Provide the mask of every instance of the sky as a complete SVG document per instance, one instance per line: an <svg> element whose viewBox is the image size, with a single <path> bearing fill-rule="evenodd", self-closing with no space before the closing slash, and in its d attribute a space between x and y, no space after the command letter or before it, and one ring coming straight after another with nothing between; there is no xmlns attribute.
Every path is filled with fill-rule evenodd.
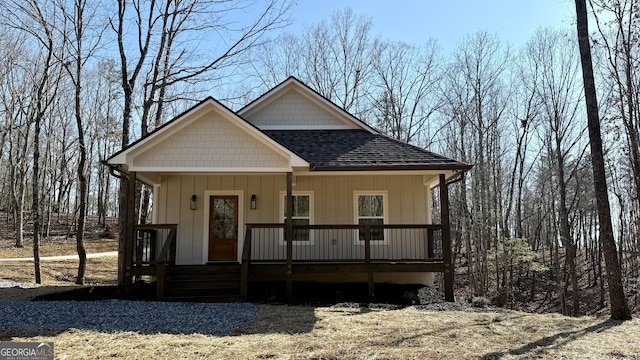
<svg viewBox="0 0 640 360"><path fill-rule="evenodd" d="M496 34L500 40L516 47L523 46L539 27L574 28L575 5L573 0L299 0L292 14L294 22L287 30L298 34L304 27L312 25L329 18L335 11L351 7L355 14L369 16L373 23L373 33L380 35L383 39L396 40L418 45L434 37L445 51L452 51L460 40L480 30L485 30L492 34Z"/></svg>

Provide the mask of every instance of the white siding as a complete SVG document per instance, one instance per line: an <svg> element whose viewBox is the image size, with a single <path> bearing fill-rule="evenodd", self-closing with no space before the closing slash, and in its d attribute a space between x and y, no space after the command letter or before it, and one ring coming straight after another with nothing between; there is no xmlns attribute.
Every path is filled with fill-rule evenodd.
<svg viewBox="0 0 640 360"><path fill-rule="evenodd" d="M255 138L214 111L210 111L173 135L134 158L133 164L137 167L188 168L285 168L289 165L288 160Z"/></svg>
<svg viewBox="0 0 640 360"><path fill-rule="evenodd" d="M348 124L342 121L322 107L313 102L295 90L289 90L257 112L246 116L246 120L260 128L265 127L280 127L284 128L289 127L311 126L322 127L343 127ZM355 124L350 124L349 127L356 128Z"/></svg>
<svg viewBox="0 0 640 360"><path fill-rule="evenodd" d="M163 176L158 194L157 204L157 215L158 223L178 223L177 250L177 264L202 264L205 257L203 251L208 234L204 234L205 222L205 207L207 203L205 196L205 191L218 191L241 190L244 194L244 199L239 199L243 204L244 212L243 217L245 223L271 223L278 222L278 211L277 194L285 188L285 175L234 175L184 176L177 175L173 176ZM258 210L248 210L250 206L249 202L251 194L258 194ZM194 193L197 197L197 203L196 210L190 210L189 199ZM241 245L244 238L243 224L240 224L239 236Z"/></svg>
<svg viewBox="0 0 640 360"><path fill-rule="evenodd" d="M280 193L286 190L285 175L220 175L184 176L163 176L158 192L159 198L155 199L158 223L178 223L177 260L178 264L202 264L204 257L203 251L208 234L204 234L205 222L206 191L218 191L241 190L244 195L243 203L245 223L273 223L280 222ZM428 187L424 186L422 176L297 176L294 191L314 192L314 224L355 224L353 197L354 191L388 191L388 220L390 224L425 224L430 223L428 207L429 192ZM189 210L189 199L194 193L197 197L197 210ZM250 210L249 202L252 194L257 195L257 210ZM244 230L238 232L242 242L244 238Z"/></svg>

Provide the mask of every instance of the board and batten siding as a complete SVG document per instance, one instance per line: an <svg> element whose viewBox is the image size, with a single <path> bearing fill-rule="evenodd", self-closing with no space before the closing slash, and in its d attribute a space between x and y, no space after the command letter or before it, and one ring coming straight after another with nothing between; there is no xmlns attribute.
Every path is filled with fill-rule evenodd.
<svg viewBox="0 0 640 360"><path fill-rule="evenodd" d="M290 165L288 160L264 144L258 141L244 130L235 125L215 111L209 111L168 138L144 152L134 157L133 161L134 167L151 168L155 167L170 168L286 168Z"/></svg>
<svg viewBox="0 0 640 360"><path fill-rule="evenodd" d="M332 127L339 126L344 127L348 124L342 121L322 107L304 96L296 90L290 90L285 93L262 108L256 113L245 115L246 120L260 128L267 127L278 127L287 128L305 126L313 126ZM354 124L351 128L357 128Z"/></svg>
<svg viewBox="0 0 640 360"><path fill-rule="evenodd" d="M248 223L270 223L277 222L277 201L275 196L285 185L285 175L172 175L162 177L161 184L158 190L157 206L155 217L159 223L178 223L178 228L176 261L178 265L195 264L202 264L207 260L204 251L208 234L205 234L206 221L205 216L209 201L204 194L218 191L222 193L237 190L243 192L243 198L239 199L243 204L243 222ZM251 194L257 194L259 205L259 210L250 210L249 202ZM190 210L189 202L192 195L196 195L197 199L196 210ZM240 247L244 236L244 224L239 224Z"/></svg>
<svg viewBox="0 0 640 360"><path fill-rule="evenodd" d="M241 199L243 211L242 216L244 223L275 223L281 221L282 203L280 197L286 188L286 176L282 174L262 175L177 175L163 176L159 187L156 192L158 197L154 202L154 218L159 223L178 223L177 252L177 264L201 264L206 262L205 244L208 240L206 232L206 208L209 204L206 194L218 192L240 191L243 195ZM314 196L314 224L355 224L354 193L384 191L387 195L388 210L387 219L389 224L430 224L430 212L431 196L422 176L368 176L346 175L344 176L295 176L293 191L307 193L312 192ZM239 224L239 246L242 246L245 232L244 224ZM257 210L250 210L250 198L253 193L257 198ZM196 195L197 201L196 210L190 210L189 202L192 195ZM276 238L271 245L278 247L280 239ZM362 251L362 246L354 245L354 251Z"/></svg>

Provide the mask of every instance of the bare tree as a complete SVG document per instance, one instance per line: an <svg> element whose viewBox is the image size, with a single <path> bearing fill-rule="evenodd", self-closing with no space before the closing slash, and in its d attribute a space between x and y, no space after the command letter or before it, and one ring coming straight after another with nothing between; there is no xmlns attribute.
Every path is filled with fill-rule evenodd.
<svg viewBox="0 0 640 360"><path fill-rule="evenodd" d="M600 36L598 44L604 51L606 62L606 74L604 78L612 88L609 99L614 105L611 110L615 111L622 122L627 138L628 143L627 147L635 193L635 199L640 202L640 99L637 95L640 91L640 78L638 72L640 49L638 39L640 35L640 29L637 25L637 19L640 14L640 5L635 1L625 0L621 1L599 0L591 0L592 6L601 11L595 13L594 20ZM603 18L610 19L606 22Z"/></svg>
<svg viewBox="0 0 640 360"><path fill-rule="evenodd" d="M97 68L95 80L97 79L93 92L95 95L93 100L95 105L95 116L101 120L95 124L93 137L96 143L97 159L105 159L117 150L120 142L118 129L119 123L115 116L120 92L118 91L119 83L118 77L120 76L115 59L99 61ZM97 166L97 180L96 211L98 218L98 223L103 226L106 226L106 219L109 214L110 206L110 194L112 186L112 182L111 177L107 168L103 166Z"/></svg>
<svg viewBox="0 0 640 360"><path fill-rule="evenodd" d="M252 73L258 80L259 85L258 89L263 91L272 88L290 76L296 76L302 79L304 74L302 55L306 53L301 36L290 33L283 33L271 43L256 48L252 55L253 61L251 61Z"/></svg>
<svg viewBox="0 0 640 360"><path fill-rule="evenodd" d="M510 57L509 50L503 48L497 38L485 32L479 32L462 40L454 54L454 61L447 70L446 82L450 82L443 92L447 110L452 116L459 130L454 132L457 136L448 139L454 142L462 142L463 145L455 144L467 153L460 159L473 159L475 165L470 174L470 199L462 199L470 202L469 228L464 230L470 233L468 240L470 253L466 255L476 263L473 279L476 283L473 290L479 295L486 295L489 289L491 278L489 272L490 268L489 257L491 249L496 249L502 233L500 229L503 222L500 207L501 189L498 185L502 176L502 140L501 132L511 90L505 81ZM498 261L496 252L493 252L494 261Z"/></svg>
<svg viewBox="0 0 640 360"><path fill-rule="evenodd" d="M13 67L6 77L2 93L3 113L8 123L5 132L7 140L7 161L9 170L7 176L9 200L16 240L15 247L24 247L25 198L27 187L28 174L30 170L28 159L28 154L32 140L30 119L24 109L28 103L28 96L31 90L28 82L22 82L18 79L29 78L31 64L27 65L28 64L13 62Z"/></svg>
<svg viewBox="0 0 640 360"><path fill-rule="evenodd" d="M73 85L74 91L74 115L78 137L79 159L76 173L78 182L77 197L76 247L79 257L79 265L75 284L84 284L86 269L86 250L84 244L84 236L87 211L87 147L85 135L86 122L84 118L84 108L82 99L83 91L83 71L87 62L101 45L101 39L104 28L96 24L102 20L97 17L97 7L84 0L73 0L72 4L62 1L58 3L59 10L63 15L69 26L60 29L68 47L67 53L62 55L61 59ZM70 60L66 60L66 55Z"/></svg>
<svg viewBox="0 0 640 360"><path fill-rule="evenodd" d="M439 49L435 40L431 40L421 47L414 46L404 43L395 43L385 42L380 44L373 59L373 67L375 76L371 81L375 86L375 90L370 92L370 96L377 118L375 123L379 129L392 137L421 146L429 146L429 130L430 120L439 108L441 101L438 96L437 91L442 75L442 67L438 54Z"/></svg>
<svg viewBox="0 0 640 360"><path fill-rule="evenodd" d="M627 0L619 1L601 0L590 1L599 35L594 41L594 48L603 50L602 62L596 71L601 73L601 80L608 91L603 92L603 103L606 109L601 109L603 123L610 128L610 133L621 133L610 142L619 146L619 159L628 165L620 173L620 177L626 176L627 181L622 182L619 191L626 194L617 198L631 218L624 220L620 217L628 216L621 213L618 220L621 268L630 268L629 278L637 278L640 271L640 239L636 225L640 223L640 74L640 23L638 19L640 15L640 5L637 1ZM614 146L610 146L610 150L617 150Z"/></svg>
<svg viewBox="0 0 640 360"><path fill-rule="evenodd" d="M618 256L612 227L606 175L599 116L597 98L589 40L588 19L587 13L586 0L576 0L577 31L586 101L590 145L595 194L597 202L599 222L599 234L602 245L605 260L612 319L621 320L631 320L631 315L627 303L622 282L621 268L618 260Z"/></svg>
<svg viewBox="0 0 640 360"><path fill-rule="evenodd" d="M361 100L367 95L363 90L363 84L367 83L372 72L372 62L374 55L375 44L378 40L371 35L372 21L368 18L354 14L352 9L347 8L334 13L329 22L322 22L308 30L304 36L304 44L306 52L303 56L305 62L303 68L304 73L303 77L311 87L346 110L358 116L363 115Z"/></svg>
<svg viewBox="0 0 640 360"><path fill-rule="evenodd" d="M531 43L531 55L539 68L540 76L538 90L541 105L541 113L547 125L544 129L543 142L554 166L553 181L557 187L557 204L560 241L566 250L566 261L569 266L569 275L572 284L573 316L579 315L579 289L576 270L576 246L570 215L572 201L569 197L569 183L574 177L586 149L585 143L582 139L586 128L576 123L578 109L582 95L577 76L578 64L577 55L567 38L566 34L548 29L540 29ZM559 293L561 294L563 313L568 313L565 301L567 291L563 281L559 281Z"/></svg>
<svg viewBox="0 0 640 360"><path fill-rule="evenodd" d="M40 134L42 121L49 107L56 95L60 77L54 74L54 61L55 51L54 32L55 26L51 18L55 17L47 6L35 0L25 2L19 1L12 1L5 3L4 10L8 13L10 26L25 33L36 40L43 50L40 66L36 66L38 73L33 74L33 89L29 103L27 114L30 123L33 123L34 127L32 183L32 216L34 225L33 244L35 275L36 284L41 282L39 251L39 238L42 226L42 218L40 200L39 184L40 172Z"/></svg>
<svg viewBox="0 0 640 360"><path fill-rule="evenodd" d="M372 20L362 15L356 15L350 7L332 14L331 18L305 29L302 35L284 34L277 39L275 46L261 47L254 53L255 62L253 68L264 90L268 89L284 80L287 76L296 76L320 94L361 119L366 120L370 107L367 97L367 85L372 83L374 74L373 63L376 53L378 39L372 35Z"/></svg>
<svg viewBox="0 0 640 360"><path fill-rule="evenodd" d="M515 153L510 175L507 186L507 196L505 200L504 221L503 226L505 237L524 238L523 221L523 200L525 188L525 181L530 173L537 156L529 154L534 131L539 115L541 103L538 94L538 86L540 75L539 66L536 61L529 56L530 47L526 46L519 56L516 67L514 80L517 84L514 89L513 98L515 106L512 110L511 121L512 134L516 134L515 141ZM512 211L516 212L512 221Z"/></svg>

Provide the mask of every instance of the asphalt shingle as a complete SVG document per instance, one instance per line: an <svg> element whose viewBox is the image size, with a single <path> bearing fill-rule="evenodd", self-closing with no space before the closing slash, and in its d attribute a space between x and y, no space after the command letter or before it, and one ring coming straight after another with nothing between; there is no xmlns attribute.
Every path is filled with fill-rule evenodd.
<svg viewBox="0 0 640 360"><path fill-rule="evenodd" d="M383 170L387 169L408 170L467 170L472 166L443 156L380 134L376 134L363 130L263 130L263 132L310 163L311 169L316 171L343 170Z"/></svg>

